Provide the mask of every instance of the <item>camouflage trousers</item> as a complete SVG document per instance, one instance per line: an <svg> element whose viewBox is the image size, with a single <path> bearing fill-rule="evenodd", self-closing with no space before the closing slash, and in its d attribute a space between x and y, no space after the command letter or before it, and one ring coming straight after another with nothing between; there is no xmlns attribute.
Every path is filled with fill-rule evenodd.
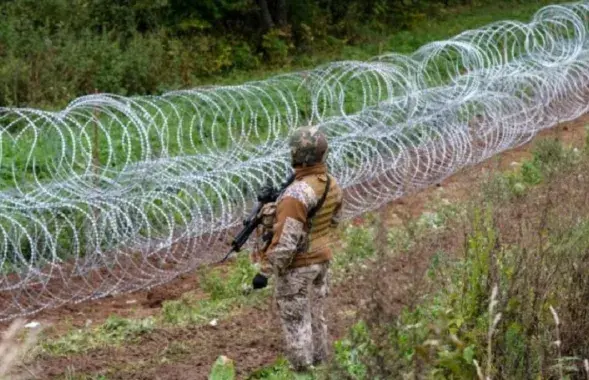
<svg viewBox="0 0 589 380"><path fill-rule="evenodd" d="M275 296L286 344L287 357L293 367L297 370L302 370L312 365L323 362L327 357L329 344L326 321L324 314L324 306L328 293L328 276L329 262L291 269L285 274L276 278Z"/></svg>

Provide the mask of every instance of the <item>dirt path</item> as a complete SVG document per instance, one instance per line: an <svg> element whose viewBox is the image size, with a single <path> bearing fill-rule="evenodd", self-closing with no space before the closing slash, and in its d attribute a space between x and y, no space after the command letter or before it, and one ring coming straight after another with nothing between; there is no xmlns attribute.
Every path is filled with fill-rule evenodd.
<svg viewBox="0 0 589 380"><path fill-rule="evenodd" d="M103 348L94 350L86 354L60 358L47 358L37 361L29 369L39 379L63 377L67 374L108 374L108 378L121 379L206 379L212 364L219 355L225 355L235 360L240 376L274 361L281 351L282 345L281 334L273 303L269 300L262 305L245 310L238 316L220 322L216 327L206 326L182 328L158 329L142 337L138 343L131 343L122 348ZM143 317L159 312L162 300L176 299L185 292L195 290L198 286L197 275L188 275L158 289L45 312L35 317L38 321L54 323L56 334L75 326L83 326L88 319L98 324L112 314L130 317ZM468 198L476 186L489 172L508 169L514 164L530 156L532 143L504 153L481 164L463 171L451 177L438 186L394 202L392 209L416 216L425 211L427 203L440 195L452 202L458 202ZM329 300L328 311L332 339L341 338L354 320L359 307L359 300L369 299L370 291L359 273L334 287ZM391 291L391 308L398 309L407 302L410 296L403 285L408 279L422 276L435 249L420 252L409 261L405 258L398 258L388 264L386 280ZM581 146L584 139L584 125L589 123L589 114L577 120L541 133L538 137L558 136L564 143ZM460 244L458 240L447 237L435 243L449 251ZM402 222L395 215L390 215L389 224L394 225Z"/></svg>

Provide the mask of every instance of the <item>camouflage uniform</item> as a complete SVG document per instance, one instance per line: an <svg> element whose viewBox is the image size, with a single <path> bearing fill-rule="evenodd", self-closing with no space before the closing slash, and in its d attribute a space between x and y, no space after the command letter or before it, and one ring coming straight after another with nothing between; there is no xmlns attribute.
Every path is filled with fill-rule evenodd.
<svg viewBox="0 0 589 380"><path fill-rule="evenodd" d="M326 321L324 314L324 306L328 293L328 274L329 262L316 264L304 267L294 268L282 275L277 277L276 286L276 301L283 324L283 333L285 338L289 360L295 369L303 369L315 364L322 362L327 358L329 342Z"/></svg>
<svg viewBox="0 0 589 380"><path fill-rule="evenodd" d="M302 370L326 360L329 344L326 322L323 309L328 292L328 271L332 253L329 245L333 228L338 224L342 207L342 190L331 175L328 189L327 170L324 160L327 152L327 142L324 135L313 128L303 128L295 133L290 144L292 148L292 162L295 169L295 180L277 201L273 228L274 236L265 256L268 264L264 267L263 272L270 272L276 277L275 296L286 342L287 356L295 369ZM318 204L326 189L328 190L323 204L311 222L307 219L308 211Z"/></svg>

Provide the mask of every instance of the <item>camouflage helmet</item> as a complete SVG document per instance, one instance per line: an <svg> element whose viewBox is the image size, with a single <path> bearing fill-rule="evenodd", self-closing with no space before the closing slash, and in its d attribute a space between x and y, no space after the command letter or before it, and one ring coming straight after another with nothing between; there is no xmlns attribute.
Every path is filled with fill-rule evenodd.
<svg viewBox="0 0 589 380"><path fill-rule="evenodd" d="M303 127L296 130L291 137L289 143L291 150L292 166L308 166L324 162L328 148L328 144L326 136L316 127Z"/></svg>

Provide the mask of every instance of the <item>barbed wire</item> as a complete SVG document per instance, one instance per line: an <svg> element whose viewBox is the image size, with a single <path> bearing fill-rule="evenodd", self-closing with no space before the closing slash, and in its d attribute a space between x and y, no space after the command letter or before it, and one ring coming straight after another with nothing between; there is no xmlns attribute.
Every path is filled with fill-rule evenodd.
<svg viewBox="0 0 589 380"><path fill-rule="evenodd" d="M249 211L257 192L268 180L278 186L290 172L287 136L300 125L317 125L330 139L329 168L345 190L345 216L349 218L374 209L387 202L439 182L460 169L527 142L541 130L586 114L589 103L589 57L588 32L589 1L542 8L529 23L505 21L462 33L449 40L429 43L410 55L390 53L365 62L355 61L334 62L311 70L281 75L236 86L215 86L169 92L159 96L125 97L103 93L78 98L58 113L27 108L0 108L0 321L29 315L41 310L160 285L217 258L227 250L227 241Z"/></svg>

